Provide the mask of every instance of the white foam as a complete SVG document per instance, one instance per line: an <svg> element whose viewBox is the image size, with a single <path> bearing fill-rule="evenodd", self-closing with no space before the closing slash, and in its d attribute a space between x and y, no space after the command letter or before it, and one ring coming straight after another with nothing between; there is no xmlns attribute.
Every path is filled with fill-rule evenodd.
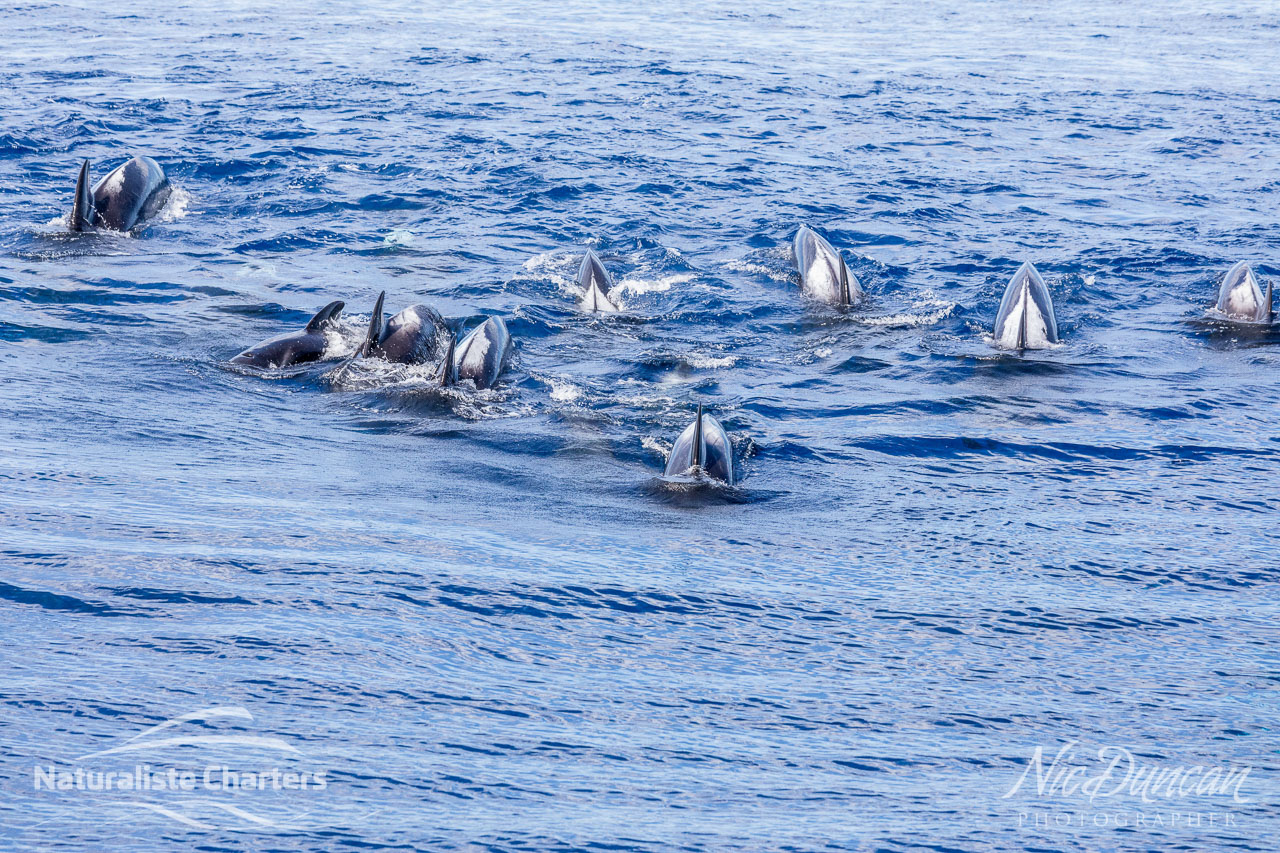
<svg viewBox="0 0 1280 853"><path fill-rule="evenodd" d="M726 270L753 275L760 275L777 282L785 283L790 281L792 277L792 269L783 269L745 260L729 260L722 265Z"/></svg>
<svg viewBox="0 0 1280 853"><path fill-rule="evenodd" d="M636 294L667 292L675 285L685 283L694 279L694 275L689 273L667 275L655 280L651 280L636 278L629 278L619 282L610 292L610 296L620 292Z"/></svg>
<svg viewBox="0 0 1280 853"><path fill-rule="evenodd" d="M933 304L931 310L924 310L908 311L896 314L876 317L862 317L857 321L865 325L891 327L917 327L935 324L951 315L957 307L957 303L938 302ZM921 309L930 308L928 304L916 303L913 307Z"/></svg>
<svg viewBox="0 0 1280 853"><path fill-rule="evenodd" d="M734 366L737 361L736 356L722 356L718 357L706 355L695 354L684 357L684 361L690 366L697 369L704 369L725 368Z"/></svg>
<svg viewBox="0 0 1280 853"><path fill-rule="evenodd" d="M372 357L357 359L333 380L335 387L341 390L368 390L372 389L409 390L420 388L431 390L440 390L437 375L438 366L423 364L408 365L389 362L381 358Z"/></svg>
<svg viewBox="0 0 1280 853"><path fill-rule="evenodd" d="M363 340L363 328L357 329L345 326L340 322L325 327L324 334L326 343L323 358L337 358L350 356Z"/></svg>
<svg viewBox="0 0 1280 853"><path fill-rule="evenodd" d="M552 283L575 302L581 302L586 293L577 283L575 278L570 278L562 272L568 268L575 256L563 252L552 251L539 254L525 261L522 267L535 277Z"/></svg>
<svg viewBox="0 0 1280 853"><path fill-rule="evenodd" d="M665 458L669 455L672 447L670 443L647 436L642 439L642 447L647 450L659 453Z"/></svg>
<svg viewBox="0 0 1280 853"><path fill-rule="evenodd" d="M53 231L75 236L82 232L70 232L70 212L56 217L48 221L45 226ZM116 239L125 240L132 239L136 236L131 231L119 231L112 229L94 229L82 233L92 233L96 239Z"/></svg>
<svg viewBox="0 0 1280 853"><path fill-rule="evenodd" d="M987 331L982 334L981 338L984 344L998 350L1018 352L1015 348L1004 346L999 342L991 331ZM1028 350L1044 351L1051 350L1066 349L1067 343L1061 340L1055 343L1046 342L1033 348L1028 348ZM992 358L999 358L999 355L993 355Z"/></svg>
<svg viewBox="0 0 1280 853"><path fill-rule="evenodd" d="M186 216L193 196L180 186L171 185L171 191L164 205L153 220L158 223L166 223L176 221Z"/></svg>
<svg viewBox="0 0 1280 853"><path fill-rule="evenodd" d="M582 390L573 384L566 381L552 380L552 389L550 393L550 398L558 402L567 403L573 402L581 398L582 394Z"/></svg>
<svg viewBox="0 0 1280 853"><path fill-rule="evenodd" d="M524 269L533 272L541 271L550 268L564 266L564 262L569 256L560 251L549 251L534 256L529 259L522 265Z"/></svg>
<svg viewBox="0 0 1280 853"><path fill-rule="evenodd" d="M242 278L249 277L254 277L274 279L279 279L278 269L275 264L255 260L251 260L246 262L236 270L236 276Z"/></svg>

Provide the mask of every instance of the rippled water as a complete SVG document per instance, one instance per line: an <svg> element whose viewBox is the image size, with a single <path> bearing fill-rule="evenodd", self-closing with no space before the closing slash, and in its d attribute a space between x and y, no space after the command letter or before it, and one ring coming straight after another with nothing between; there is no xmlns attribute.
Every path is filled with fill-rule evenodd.
<svg viewBox="0 0 1280 853"><path fill-rule="evenodd" d="M1206 321L1218 278L1237 259L1280 278L1277 21L1270 4L1178 3L1100 11L1050 3L795 5L734 12L703 4L597 6L565 4L337 5L259 12L234 4L6 8L0 147L0 601L4 615L0 843L11 849L104 849L1271 850L1278 833L1276 553L1280 333ZM496 391L440 394L421 370L366 370L336 385L320 365L261 377L225 366L239 349L300 325L331 298L348 302L341 349L353 345L379 290L392 310L421 301L466 324L501 313L518 343L517 363ZM1109 747L1155 767L1251 767L1239 796L1103 797L1012 789L1040 746L1045 761L1074 741L1079 765ZM162 218L137 235L66 235L61 225L83 157L101 174L134 152L155 155L180 190ZM33 767L126 769L297 766L328 774L321 791L37 791ZM727 426L744 476L738 490L679 490L659 481L665 451L700 400ZM1027 258L1047 276L1064 345L1020 356L993 351L984 340L1007 278ZM803 302L786 252L802 221L841 246L871 299L847 316ZM89 758L167 720L214 707L247 712L174 723L163 734L254 735L293 747L191 743ZM584 246L594 246L621 285L623 315L580 316L572 283Z"/></svg>

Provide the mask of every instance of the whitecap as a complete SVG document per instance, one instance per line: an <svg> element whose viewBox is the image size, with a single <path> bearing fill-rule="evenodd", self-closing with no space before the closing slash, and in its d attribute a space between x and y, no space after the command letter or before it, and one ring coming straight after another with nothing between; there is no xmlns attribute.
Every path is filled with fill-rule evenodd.
<svg viewBox="0 0 1280 853"><path fill-rule="evenodd" d="M550 394L550 398L555 401L565 403L571 403L581 398L582 394L582 390L578 387L566 381L555 380L551 380L552 388Z"/></svg>
<svg viewBox="0 0 1280 853"><path fill-rule="evenodd" d="M737 362L737 358L731 355L721 356L714 356L697 354L693 354L684 357L685 363L694 368L699 369L704 369L725 368L734 366Z"/></svg>
<svg viewBox="0 0 1280 853"><path fill-rule="evenodd" d="M671 444L662 440L647 436L641 440L642 447L646 450L661 454L664 458L669 455L671 448Z"/></svg>
<svg viewBox="0 0 1280 853"><path fill-rule="evenodd" d="M404 246L409 246L413 244L415 240L415 236L412 232L405 229L394 229L384 236L383 241L384 245L397 247Z"/></svg>
<svg viewBox="0 0 1280 853"><path fill-rule="evenodd" d="M732 259L721 264L725 269L734 272L763 276L775 282L786 283L793 280L793 270L789 267L771 266L745 259Z"/></svg>
<svg viewBox="0 0 1280 853"><path fill-rule="evenodd" d="M690 273L680 273L664 276L655 280L632 278L625 279L615 285L609 294L622 293L638 294L668 292L674 285L686 283L694 279L694 275Z"/></svg>

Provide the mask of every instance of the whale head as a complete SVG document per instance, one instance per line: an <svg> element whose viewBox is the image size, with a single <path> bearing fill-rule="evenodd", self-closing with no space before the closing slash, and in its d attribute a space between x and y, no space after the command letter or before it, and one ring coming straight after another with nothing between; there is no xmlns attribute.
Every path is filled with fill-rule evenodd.
<svg viewBox="0 0 1280 853"><path fill-rule="evenodd" d="M1264 293L1253 270L1247 262L1241 261L1231 267L1224 277L1219 288L1216 310L1229 319L1241 322L1269 323L1272 315L1272 288L1269 282Z"/></svg>
<svg viewBox="0 0 1280 853"><path fill-rule="evenodd" d="M588 248L579 271L577 281L584 294L579 305L584 311L615 312L619 310L608 294L614 285L608 272L593 251Z"/></svg>
<svg viewBox="0 0 1280 853"><path fill-rule="evenodd" d="M491 388L506 369L511 356L512 342L506 325L501 317L491 316L468 334L450 352L454 381L471 380L477 389Z"/></svg>
<svg viewBox="0 0 1280 853"><path fill-rule="evenodd" d="M998 311L993 331L994 345L1002 349L1017 350L1045 348L1058 342L1058 331L1052 302L1044 280L1030 262L1024 262L1015 274L1006 289Z"/></svg>
<svg viewBox="0 0 1280 853"><path fill-rule="evenodd" d="M128 231L154 217L162 210L170 195L172 188L161 166L151 157L135 156L100 179L92 189L93 213L93 225L111 230Z"/></svg>
<svg viewBox="0 0 1280 853"><path fill-rule="evenodd" d="M800 274L802 290L812 298L831 304L845 306L855 305L861 300L863 293L860 283L839 254L830 243L807 226L802 225L797 232L793 245L794 258Z"/></svg>

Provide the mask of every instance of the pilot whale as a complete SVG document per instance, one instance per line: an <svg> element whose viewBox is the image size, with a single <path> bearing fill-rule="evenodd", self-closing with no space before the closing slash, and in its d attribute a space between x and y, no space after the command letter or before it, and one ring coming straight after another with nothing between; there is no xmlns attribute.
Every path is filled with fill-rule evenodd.
<svg viewBox="0 0 1280 853"><path fill-rule="evenodd" d="M678 437L669 455L663 476L676 476L692 471L705 473L730 485L734 483L732 447L722 425L712 416L703 412L703 407L699 403L695 420Z"/></svg>
<svg viewBox="0 0 1280 853"><path fill-rule="evenodd" d="M378 357L390 362L408 364L421 364L440 358L441 349L452 337L452 333L444 320L436 310L426 305L418 304L406 308L384 322L383 311L385 296L384 290L379 296L374 307L366 337L351 359L369 356Z"/></svg>
<svg viewBox="0 0 1280 853"><path fill-rule="evenodd" d="M343 301L335 301L328 304L313 316L302 331L286 333L270 339L240 353L231 359L232 364L266 368L282 368L290 365L315 361L322 357L327 345L326 331L336 324L344 306Z"/></svg>
<svg viewBox="0 0 1280 853"><path fill-rule="evenodd" d="M1043 279L1030 262L1024 262L1008 284L1000 305L994 325L993 344L1002 349L1016 350L1045 348L1059 341L1056 319L1050 295Z"/></svg>
<svg viewBox="0 0 1280 853"><path fill-rule="evenodd" d="M617 312L618 308L608 295L613 286L612 278L594 252L588 248L582 262L578 275L577 282L584 292L579 306L586 311Z"/></svg>
<svg viewBox="0 0 1280 853"><path fill-rule="evenodd" d="M794 259L800 274L802 291L813 298L831 304L845 306L856 305L863 297L862 287L841 256L830 243L807 226L801 225L795 237L793 247Z"/></svg>
<svg viewBox="0 0 1280 853"><path fill-rule="evenodd" d="M1272 285L1269 281L1264 294L1252 269L1247 262L1241 261L1233 265L1222 280L1219 291L1216 310L1231 320L1242 322L1261 323L1269 323L1272 318Z"/></svg>
<svg viewBox="0 0 1280 853"><path fill-rule="evenodd" d="M90 164L87 159L83 162L78 176L73 207L68 219L70 230L83 231L95 228L128 231L156 215L163 207L171 192L171 187L163 170L155 160L149 157L137 156L118 167L100 180L90 189Z"/></svg>
<svg viewBox="0 0 1280 853"><path fill-rule="evenodd" d="M458 344L451 343L446 361L447 369L442 370L441 385L448 385L467 380L472 381L478 390L492 387L505 369L509 360L512 347L511 339L504 321L499 317L489 317L479 326L474 329Z"/></svg>

